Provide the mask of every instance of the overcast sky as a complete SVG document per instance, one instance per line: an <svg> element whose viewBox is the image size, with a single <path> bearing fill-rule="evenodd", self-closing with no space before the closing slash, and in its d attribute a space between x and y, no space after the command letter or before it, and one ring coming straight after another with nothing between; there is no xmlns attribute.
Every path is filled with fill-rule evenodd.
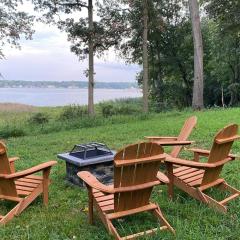
<svg viewBox="0 0 240 240"><path fill-rule="evenodd" d="M6 59L0 61L0 71L4 79L9 80L49 81L67 81L71 80L78 81L83 81L87 80L84 74L84 70L86 70L88 66L87 60L83 61L79 61L75 54L70 52L70 44L67 40L66 34L59 31L56 27L45 25L37 22L34 27L36 32L33 36L33 40L21 40L21 50L9 47L3 48ZM121 82L129 81L134 82L136 74L140 68L136 65L126 65L123 60L119 59L113 51L109 51L105 57L100 59L95 58L95 77L96 81ZM32 6L26 3L23 7L25 11L32 13Z"/></svg>

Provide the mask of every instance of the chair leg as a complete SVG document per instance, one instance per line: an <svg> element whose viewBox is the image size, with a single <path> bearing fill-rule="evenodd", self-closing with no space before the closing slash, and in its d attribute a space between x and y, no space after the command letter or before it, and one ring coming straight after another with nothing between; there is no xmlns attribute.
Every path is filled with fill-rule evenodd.
<svg viewBox="0 0 240 240"><path fill-rule="evenodd" d="M207 198L208 203L207 204L211 207L223 213L227 213L227 207L226 207L223 205L219 203L219 202L205 194L204 193L206 200Z"/></svg>
<svg viewBox="0 0 240 240"><path fill-rule="evenodd" d="M115 238L117 240L121 240L122 239L118 233L116 229L113 225L111 221L112 220L107 219L107 223L109 230L110 234L112 234Z"/></svg>
<svg viewBox="0 0 240 240"><path fill-rule="evenodd" d="M4 216L2 217L0 221L0 225L4 225L10 221L12 219L13 219L16 214L16 211L17 213L19 207L21 204L21 202L19 202L15 207Z"/></svg>
<svg viewBox="0 0 240 240"><path fill-rule="evenodd" d="M231 192L232 193L236 193L240 194L240 191L237 189L233 187L228 184L226 183L228 182L223 182L222 184L217 187L222 190L227 190Z"/></svg>
<svg viewBox="0 0 240 240"><path fill-rule="evenodd" d="M88 190L88 196L89 198L88 207L89 223L90 224L92 225L93 223L93 197L92 188L88 187L87 186Z"/></svg>
<svg viewBox="0 0 240 240"><path fill-rule="evenodd" d="M15 214L17 216L21 214L21 212L29 206L42 192L43 188L41 184L40 186L35 189L34 190L31 194L26 197L20 202L17 210Z"/></svg>
<svg viewBox="0 0 240 240"><path fill-rule="evenodd" d="M175 231L168 222L163 215L159 207L158 208L153 210L154 215L158 218L162 225L163 224L165 226L175 235Z"/></svg>
<svg viewBox="0 0 240 240"><path fill-rule="evenodd" d="M49 192L48 188L49 184L49 180L50 168L47 168L47 169L43 171L43 202L46 207L48 204L48 200Z"/></svg>
<svg viewBox="0 0 240 240"><path fill-rule="evenodd" d="M173 165L172 163L168 163L167 161L166 166L169 180L168 187L168 195L171 200L173 200L174 194L174 180L173 169Z"/></svg>

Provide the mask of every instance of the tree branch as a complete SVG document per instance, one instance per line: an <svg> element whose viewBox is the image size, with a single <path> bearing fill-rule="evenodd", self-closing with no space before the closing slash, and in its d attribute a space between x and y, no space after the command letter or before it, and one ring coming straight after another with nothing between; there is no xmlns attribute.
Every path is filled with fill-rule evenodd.
<svg viewBox="0 0 240 240"><path fill-rule="evenodd" d="M81 3L59 3L60 6L70 6L74 7L72 6L77 6L85 8L89 8L87 7L89 6Z"/></svg>

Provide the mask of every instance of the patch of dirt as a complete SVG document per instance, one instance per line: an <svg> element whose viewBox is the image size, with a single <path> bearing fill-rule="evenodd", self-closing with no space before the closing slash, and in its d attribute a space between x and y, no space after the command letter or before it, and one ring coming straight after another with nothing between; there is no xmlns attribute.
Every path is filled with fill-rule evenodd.
<svg viewBox="0 0 240 240"><path fill-rule="evenodd" d="M0 103L0 111L3 112L32 112L36 110L36 107L29 105L14 103Z"/></svg>

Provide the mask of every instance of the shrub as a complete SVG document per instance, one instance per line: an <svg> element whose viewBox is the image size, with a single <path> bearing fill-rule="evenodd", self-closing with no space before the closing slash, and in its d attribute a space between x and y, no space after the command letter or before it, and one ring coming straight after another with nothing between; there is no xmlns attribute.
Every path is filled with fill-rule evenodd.
<svg viewBox="0 0 240 240"><path fill-rule="evenodd" d="M0 136L1 138L18 137L25 136L26 134L26 133L22 128L15 126L5 125L7 126L3 126L0 130Z"/></svg>
<svg viewBox="0 0 240 240"><path fill-rule="evenodd" d="M49 117L46 113L42 113L41 112L37 113L33 115L29 118L28 122L32 124L41 125L45 124L49 122Z"/></svg>
<svg viewBox="0 0 240 240"><path fill-rule="evenodd" d="M113 115L115 114L115 110L113 105L109 104L101 104L100 106L101 112L104 117L108 117Z"/></svg>
<svg viewBox="0 0 240 240"><path fill-rule="evenodd" d="M72 120L84 117L85 116L87 116L87 109L88 108L77 105L71 105L64 107L64 108L62 112L59 117L60 120L64 120L64 121L68 120Z"/></svg>
<svg viewBox="0 0 240 240"><path fill-rule="evenodd" d="M130 115L137 114L142 112L142 105L140 100L138 99L118 99L120 100L111 101L99 104L101 113L105 117L107 117L115 115Z"/></svg>
<svg viewBox="0 0 240 240"><path fill-rule="evenodd" d="M121 115L130 115L134 114L139 113L142 111L135 106L128 105L124 105L122 106L116 107L115 112L116 114Z"/></svg>

